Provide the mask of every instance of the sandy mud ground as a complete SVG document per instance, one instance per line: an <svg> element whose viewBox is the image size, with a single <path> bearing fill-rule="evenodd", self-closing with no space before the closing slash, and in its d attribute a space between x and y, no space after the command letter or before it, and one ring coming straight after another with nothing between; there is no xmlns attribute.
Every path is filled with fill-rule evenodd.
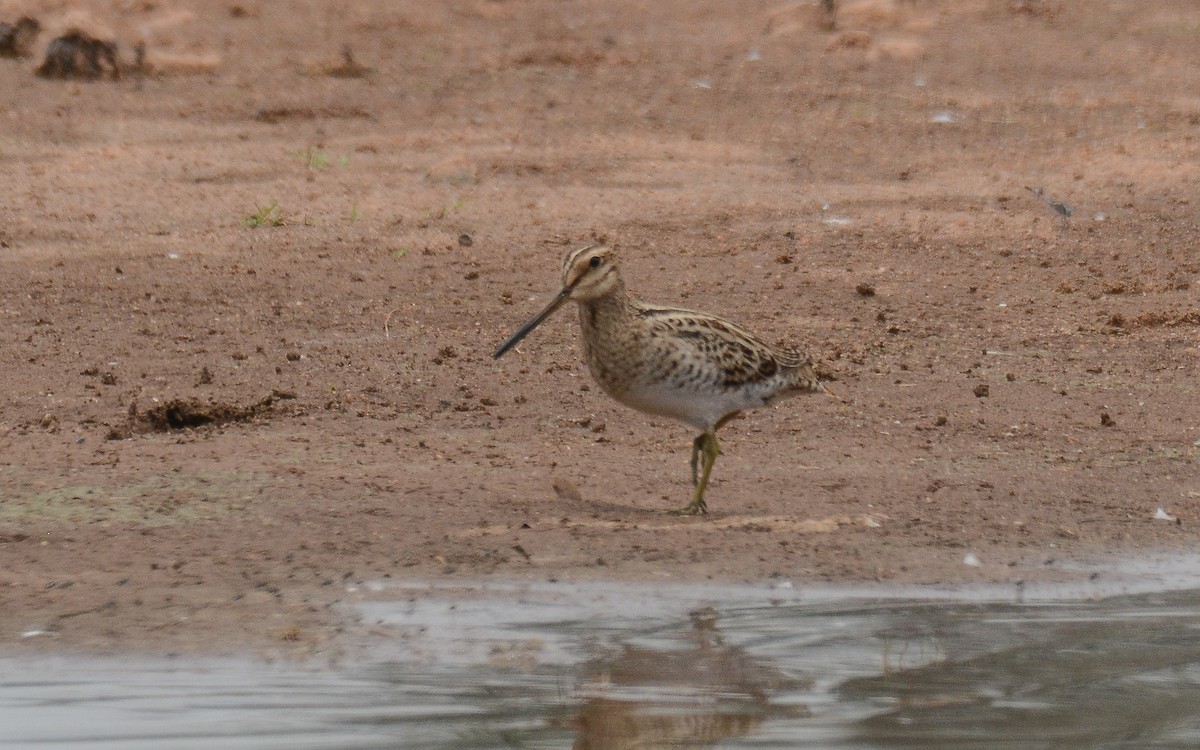
<svg viewBox="0 0 1200 750"><path fill-rule="evenodd" d="M45 29L31 57L0 60L0 628L0 648L305 654L335 646L357 585L373 579L486 578L557 580L1011 582L1056 576L1062 560L1196 546L1200 517L1199 359L1200 7L1189 1L842 2L832 26L815 4L773 1L465 0L444 3L155 0L148 2L7 3L5 22L32 13ZM563 253L598 238L618 247L629 287L647 300L712 311L811 352L846 403L814 395L750 414L725 427L706 518L664 517L688 500L689 429L623 409L594 387L580 359L573 311L562 312L498 363L490 352L557 289ZM55 27L71 8L83 7L126 66L120 80L45 80L32 73ZM129 67L141 40L147 67Z"/></svg>

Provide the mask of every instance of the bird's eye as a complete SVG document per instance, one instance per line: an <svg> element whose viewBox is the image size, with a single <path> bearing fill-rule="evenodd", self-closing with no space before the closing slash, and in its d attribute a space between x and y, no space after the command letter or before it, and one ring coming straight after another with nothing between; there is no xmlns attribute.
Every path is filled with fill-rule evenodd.
<svg viewBox="0 0 1200 750"><path fill-rule="evenodd" d="M589 261L589 266L592 268L597 268L602 265L603 261L600 256L592 256Z"/></svg>

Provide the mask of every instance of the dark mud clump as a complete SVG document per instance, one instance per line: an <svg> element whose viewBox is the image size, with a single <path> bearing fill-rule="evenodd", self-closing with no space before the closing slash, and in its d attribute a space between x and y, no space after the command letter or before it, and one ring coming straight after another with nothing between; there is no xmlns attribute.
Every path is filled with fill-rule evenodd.
<svg viewBox="0 0 1200 750"><path fill-rule="evenodd" d="M154 432L166 432L206 426L248 421L253 419L271 407L273 400L269 397L263 401L246 406L219 402L206 403L195 399L176 399L158 405L139 414L136 419L148 430Z"/></svg>
<svg viewBox="0 0 1200 750"><path fill-rule="evenodd" d="M1163 327L1195 326L1200 325L1200 311L1192 310L1186 313L1150 312L1141 315L1131 321L1132 327L1142 327L1146 328Z"/></svg>
<svg viewBox="0 0 1200 750"><path fill-rule="evenodd" d="M287 121L296 120L301 121L319 119L374 119L371 113L361 107L345 106L331 106L315 108L302 106L296 107L286 106L260 108L255 111L253 119L258 122L269 124L276 124Z"/></svg>
<svg viewBox="0 0 1200 750"><path fill-rule="evenodd" d="M174 432L192 429L253 421L268 415L279 401L292 399L296 396L289 392L276 391L256 403L244 405L215 401L204 401L193 398L179 398L164 402L145 410L138 410L135 403L129 410L129 419L127 425L111 428L108 439L123 439L137 433L156 432Z"/></svg>
<svg viewBox="0 0 1200 750"><path fill-rule="evenodd" d="M120 79L120 66L117 59L117 47L115 42L102 40L80 31L72 31L53 40L47 48L44 60L35 72L43 78L95 80L105 78Z"/></svg>
<svg viewBox="0 0 1200 750"><path fill-rule="evenodd" d="M27 16L19 19L14 26L0 21L0 57L28 57L34 42L41 28L40 23L35 19Z"/></svg>

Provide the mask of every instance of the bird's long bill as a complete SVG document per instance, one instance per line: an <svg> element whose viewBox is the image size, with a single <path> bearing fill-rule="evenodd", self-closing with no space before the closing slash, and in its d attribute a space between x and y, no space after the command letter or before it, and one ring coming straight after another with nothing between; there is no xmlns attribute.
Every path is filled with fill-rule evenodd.
<svg viewBox="0 0 1200 750"><path fill-rule="evenodd" d="M493 353L493 358L498 358L515 346L527 335L558 309L569 297L572 290L568 287L562 290L545 308L520 328Z"/></svg>

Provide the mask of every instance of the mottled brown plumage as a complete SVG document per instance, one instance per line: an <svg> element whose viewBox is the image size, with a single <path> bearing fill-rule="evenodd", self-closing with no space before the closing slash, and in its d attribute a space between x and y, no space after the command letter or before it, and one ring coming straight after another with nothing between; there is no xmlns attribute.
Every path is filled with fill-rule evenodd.
<svg viewBox="0 0 1200 750"><path fill-rule="evenodd" d="M643 412L674 418L702 431L694 442L691 461L695 491L692 501L681 513L706 513L704 493L718 450L716 429L741 411L762 406L792 395L823 390L809 357L792 350L773 346L733 323L705 313L645 304L628 295L610 248L590 245L569 253L564 261L563 288L552 301L496 351L495 358L503 355L568 299L578 302L585 361L598 384L617 401Z"/></svg>

